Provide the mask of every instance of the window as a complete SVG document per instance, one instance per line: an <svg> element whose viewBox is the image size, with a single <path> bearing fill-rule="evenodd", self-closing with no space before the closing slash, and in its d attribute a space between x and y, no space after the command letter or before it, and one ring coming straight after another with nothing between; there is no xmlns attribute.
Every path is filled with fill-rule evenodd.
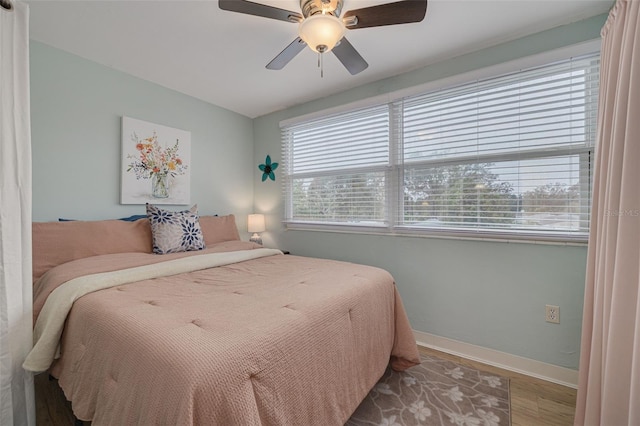
<svg viewBox="0 0 640 426"><path fill-rule="evenodd" d="M599 54L592 54L539 67L404 98L356 110L282 126L285 203L285 222L290 226L336 227L398 233L427 233L544 239L585 239L588 233L599 74Z"/></svg>

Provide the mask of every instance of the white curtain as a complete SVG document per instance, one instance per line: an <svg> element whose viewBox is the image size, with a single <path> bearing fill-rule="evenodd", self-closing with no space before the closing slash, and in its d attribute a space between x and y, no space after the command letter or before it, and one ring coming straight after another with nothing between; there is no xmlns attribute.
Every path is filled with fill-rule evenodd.
<svg viewBox="0 0 640 426"><path fill-rule="evenodd" d="M29 68L28 6L21 2L2 0L0 4L0 424L10 426L35 425L35 404L32 375L22 369L22 364L32 344L31 221L31 160ZM13 7L9 10L5 9L8 5Z"/></svg>
<svg viewBox="0 0 640 426"><path fill-rule="evenodd" d="M617 0L602 31L601 71L598 122L598 135L588 255L578 392L575 425L640 425L640 0Z"/></svg>

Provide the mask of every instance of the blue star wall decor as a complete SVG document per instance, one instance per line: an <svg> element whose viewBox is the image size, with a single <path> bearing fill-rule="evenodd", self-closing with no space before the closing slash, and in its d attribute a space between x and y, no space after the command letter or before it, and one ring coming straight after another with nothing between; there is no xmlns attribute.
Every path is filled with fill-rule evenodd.
<svg viewBox="0 0 640 426"><path fill-rule="evenodd" d="M264 164L261 164L257 167L263 172L262 179L263 183L268 178L275 182L275 176L274 171L278 168L278 163L274 162L272 164L271 160L270 155L267 155Z"/></svg>

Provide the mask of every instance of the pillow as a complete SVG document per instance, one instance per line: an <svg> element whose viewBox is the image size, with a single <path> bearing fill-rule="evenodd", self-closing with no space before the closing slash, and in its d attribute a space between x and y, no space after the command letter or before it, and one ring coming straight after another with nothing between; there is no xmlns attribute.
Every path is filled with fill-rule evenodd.
<svg viewBox="0 0 640 426"><path fill-rule="evenodd" d="M204 235L204 242L207 247L221 242L232 241L240 241L240 236L236 224L234 215L230 214L225 216L200 216L199 220L203 235Z"/></svg>
<svg viewBox="0 0 640 426"><path fill-rule="evenodd" d="M130 216L117 219L119 220L133 222L143 218L147 218L147 216L145 215L132 215Z"/></svg>
<svg viewBox="0 0 640 426"><path fill-rule="evenodd" d="M163 254L189 251L200 250L206 248L197 212L197 205L194 205L190 210L174 212L162 209L147 203L146 208L151 227L153 243L153 252L157 254Z"/></svg>
<svg viewBox="0 0 640 426"><path fill-rule="evenodd" d="M50 269L63 263L82 258L106 254L133 252L152 253L152 235L149 221L145 219L132 222L117 220L87 221L39 222L32 223L32 230L33 278L34 282Z"/></svg>
<svg viewBox="0 0 640 426"><path fill-rule="evenodd" d="M126 217L120 218L118 220L133 222L140 219L145 218L146 220L147 216L148 215L134 215ZM76 219L59 218L58 221L62 222L67 221L74 221L78 220Z"/></svg>

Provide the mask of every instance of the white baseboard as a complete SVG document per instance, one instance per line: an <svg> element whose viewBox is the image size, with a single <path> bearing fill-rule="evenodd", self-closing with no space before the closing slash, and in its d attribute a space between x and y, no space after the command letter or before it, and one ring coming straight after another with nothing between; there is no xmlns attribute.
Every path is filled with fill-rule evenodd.
<svg viewBox="0 0 640 426"><path fill-rule="evenodd" d="M413 330L416 341L419 345L437 350L504 369L577 389L578 377L578 371L498 351L418 331Z"/></svg>

